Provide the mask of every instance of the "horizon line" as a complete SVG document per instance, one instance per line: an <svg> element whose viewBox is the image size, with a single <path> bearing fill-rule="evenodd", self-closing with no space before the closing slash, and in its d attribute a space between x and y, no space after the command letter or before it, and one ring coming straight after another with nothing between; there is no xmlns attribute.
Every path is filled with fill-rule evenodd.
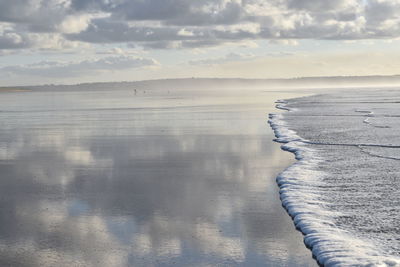
<svg viewBox="0 0 400 267"><path fill-rule="evenodd" d="M286 82L304 80L309 80L311 81L321 79L363 79L380 78L378 79L387 78L391 79L395 78L399 78L400 83L400 74L395 74L393 75L345 75L323 76L305 76L301 77L279 78L255 78L233 77L193 77L171 78L159 78L155 79L135 80L128 81L126 80L118 81L94 82L88 82L65 84L54 84L54 83L30 85L17 85L1 86L0 84L0 89L8 88L29 87L36 87L59 86L74 86L96 84L128 83L141 83L146 82L169 81L197 80L237 80L248 81L271 82Z"/></svg>

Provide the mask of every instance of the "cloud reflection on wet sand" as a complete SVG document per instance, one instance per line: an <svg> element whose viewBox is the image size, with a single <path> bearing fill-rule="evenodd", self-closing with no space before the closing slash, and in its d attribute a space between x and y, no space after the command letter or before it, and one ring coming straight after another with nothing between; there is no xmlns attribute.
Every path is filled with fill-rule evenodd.
<svg viewBox="0 0 400 267"><path fill-rule="evenodd" d="M20 104L26 112L11 112L13 108L19 111L18 106L3 106L6 112L0 113L3 129L0 133L0 249L0 264L18 266L126 266L175 264L182 265L247 264L258 265L287 262L306 265L312 264L308 251L303 247L300 234L294 231L290 220L280 206L273 177L292 161L271 141L272 137L265 123L265 114L272 109L275 95L258 102L238 105L232 103L221 105L217 102L206 105L199 95L198 106L192 98L173 99L164 97L157 98L168 110L160 108L136 109L136 105L155 105L153 98L126 100L130 92L118 91L109 105L118 105L118 99L124 108L111 110L107 106L107 93L91 92L83 94L62 91L53 93L39 91L24 94ZM188 105L176 109L177 101ZM16 97L9 93L4 101Z"/></svg>

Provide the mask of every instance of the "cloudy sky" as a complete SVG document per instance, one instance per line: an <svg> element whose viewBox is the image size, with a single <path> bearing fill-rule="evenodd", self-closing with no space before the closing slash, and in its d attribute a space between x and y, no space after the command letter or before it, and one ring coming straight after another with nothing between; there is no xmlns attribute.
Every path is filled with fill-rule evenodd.
<svg viewBox="0 0 400 267"><path fill-rule="evenodd" d="M306 76L400 74L400 0L0 0L0 85L59 83L74 83L94 81L111 81L190 77L284 78Z"/></svg>

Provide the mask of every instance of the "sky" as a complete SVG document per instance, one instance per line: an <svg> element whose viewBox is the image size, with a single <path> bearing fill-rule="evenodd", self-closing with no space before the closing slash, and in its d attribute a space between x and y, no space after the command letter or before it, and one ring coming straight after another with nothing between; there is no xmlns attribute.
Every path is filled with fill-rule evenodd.
<svg viewBox="0 0 400 267"><path fill-rule="evenodd" d="M169 78L204 77L281 78L326 76L389 75L400 74L400 0L0 0L0 86L48 84L70 84L86 82L126 81Z"/></svg>

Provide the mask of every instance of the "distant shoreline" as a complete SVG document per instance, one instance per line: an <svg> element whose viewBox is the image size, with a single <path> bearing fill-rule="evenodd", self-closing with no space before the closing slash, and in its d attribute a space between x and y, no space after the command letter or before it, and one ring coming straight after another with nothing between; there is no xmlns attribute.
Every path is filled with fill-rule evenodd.
<svg viewBox="0 0 400 267"><path fill-rule="evenodd" d="M32 85L24 85L0 86L0 91L20 89L18 90L25 90L28 88L46 87L83 86L91 85L104 86L119 84L130 85L157 85L174 82L183 85L186 83L192 83L194 79L198 83L207 83L209 82L227 84L232 83L239 84L243 83L246 84L250 83L256 85L268 85L278 87L319 87L323 86L328 87L343 87L347 86L352 87L356 86L357 87L384 85L385 86L400 86L400 75L392 75L388 76L380 75L374 75L370 76L337 76L315 77L282 78L272 79L231 78L199 78L195 77L189 78L181 78L159 79L150 80L128 81L98 82L92 82L72 84L54 84Z"/></svg>
<svg viewBox="0 0 400 267"><path fill-rule="evenodd" d="M23 86L20 86L16 87L0 87L0 92L24 92L31 91L31 90L21 87Z"/></svg>

